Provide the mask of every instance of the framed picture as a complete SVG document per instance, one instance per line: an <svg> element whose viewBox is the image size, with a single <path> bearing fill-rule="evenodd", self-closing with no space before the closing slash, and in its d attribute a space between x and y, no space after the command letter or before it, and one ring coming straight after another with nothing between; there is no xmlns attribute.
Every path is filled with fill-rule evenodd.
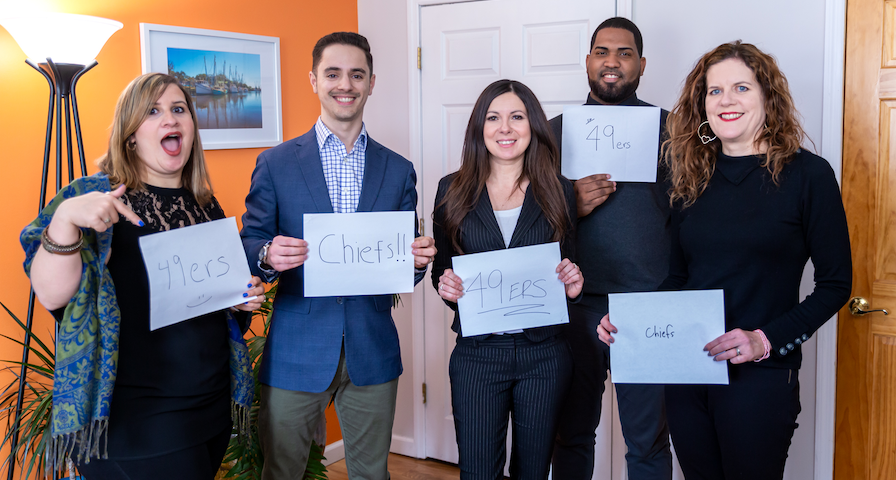
<svg viewBox="0 0 896 480"><path fill-rule="evenodd" d="M281 99L279 38L200 29L140 23L143 73L160 72L174 76L191 92L204 149L230 149L275 146L282 142L282 103Z"/></svg>

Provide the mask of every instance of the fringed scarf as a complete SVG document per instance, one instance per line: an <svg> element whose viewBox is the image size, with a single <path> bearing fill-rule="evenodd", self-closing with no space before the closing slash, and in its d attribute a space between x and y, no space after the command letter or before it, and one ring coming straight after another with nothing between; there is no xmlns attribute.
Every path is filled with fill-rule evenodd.
<svg viewBox="0 0 896 480"><path fill-rule="evenodd" d="M107 457L107 437L110 406L117 369L120 316L115 290L106 262L111 246L112 228L101 233L83 227L84 245L80 252L82 263L82 273L78 291L64 310L64 319L58 325L50 432L51 438L47 445L47 468L55 472L63 468L77 447L77 462ZM254 388L247 347L236 319L227 311L229 333L232 418L243 438L249 438L249 410L253 400ZM64 200L95 191L108 192L111 186L107 176L100 173L92 176L80 178L63 188L37 218L22 230L20 240L26 254L24 269L29 276L35 253L41 248L40 235L50 223L57 208Z"/></svg>

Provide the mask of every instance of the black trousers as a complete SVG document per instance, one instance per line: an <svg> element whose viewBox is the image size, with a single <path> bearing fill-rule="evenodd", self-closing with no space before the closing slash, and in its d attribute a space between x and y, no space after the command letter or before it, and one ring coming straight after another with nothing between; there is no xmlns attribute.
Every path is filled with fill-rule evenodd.
<svg viewBox="0 0 896 480"><path fill-rule="evenodd" d="M580 305L569 305L570 323L566 335L573 357L573 378L561 411L553 456L553 480L584 480L592 478L594 465L595 431L601 418L601 400L609 367L609 347L599 340L596 329L601 317L607 312ZM634 480L670 480L672 476L672 460L664 399L664 385L628 384L615 384L620 420L627 449L626 458L628 478Z"/></svg>
<svg viewBox="0 0 896 480"><path fill-rule="evenodd" d="M85 480L192 480L213 479L223 460L231 435L231 428L216 435L203 444L177 451L144 459L130 460L93 459L88 463L83 462L78 465L78 470Z"/></svg>
<svg viewBox="0 0 896 480"><path fill-rule="evenodd" d="M729 366L729 385L670 385L666 387L666 400L672 437L683 473L688 480L779 480L783 478L786 458L793 434L798 425L796 420L800 411L798 370L769 368L753 364Z"/></svg>
<svg viewBox="0 0 896 480"><path fill-rule="evenodd" d="M512 479L546 479L549 471L556 419L561 399L567 388L571 370L570 354L565 340L556 337L532 344L523 334L506 334L479 341L459 338L449 363L453 410L459 454L460 478L464 480L502 480L505 462L508 415L513 420L510 473Z"/></svg>

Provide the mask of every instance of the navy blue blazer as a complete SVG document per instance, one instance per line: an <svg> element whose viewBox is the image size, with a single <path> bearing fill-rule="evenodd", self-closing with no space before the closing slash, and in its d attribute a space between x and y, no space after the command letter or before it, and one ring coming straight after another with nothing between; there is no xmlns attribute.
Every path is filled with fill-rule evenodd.
<svg viewBox="0 0 896 480"><path fill-rule="evenodd" d="M259 379L264 384L293 391L322 392L329 386L335 375L344 339L347 370L354 385L360 386L384 383L402 374L398 334L391 316L392 295L304 298L304 266L282 272L274 303L271 327L265 346ZM242 218L242 242L253 274L264 277L257 265L258 253L264 244L278 235L303 238L303 213L333 213L314 129L305 134L261 153L258 157L246 203L246 212ZM416 172L409 161L368 137L362 189L357 211L416 211ZM419 282L425 272L417 272L414 282Z"/></svg>

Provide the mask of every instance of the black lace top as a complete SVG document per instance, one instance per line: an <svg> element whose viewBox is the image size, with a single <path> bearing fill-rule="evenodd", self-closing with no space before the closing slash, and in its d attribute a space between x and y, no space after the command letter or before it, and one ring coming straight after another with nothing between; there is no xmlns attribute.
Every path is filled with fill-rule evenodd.
<svg viewBox="0 0 896 480"><path fill-rule="evenodd" d="M128 191L123 199L145 223L145 227L136 227L122 217L114 226L109 269L114 282L121 312L119 364L110 412L109 457L118 460L144 458L168 453L200 444L230 427L229 356L227 321L223 312L216 312L153 331L149 330L150 297L147 275L139 248L140 236L223 218L224 213L215 199L202 208L188 190L147 186L146 191Z"/></svg>

